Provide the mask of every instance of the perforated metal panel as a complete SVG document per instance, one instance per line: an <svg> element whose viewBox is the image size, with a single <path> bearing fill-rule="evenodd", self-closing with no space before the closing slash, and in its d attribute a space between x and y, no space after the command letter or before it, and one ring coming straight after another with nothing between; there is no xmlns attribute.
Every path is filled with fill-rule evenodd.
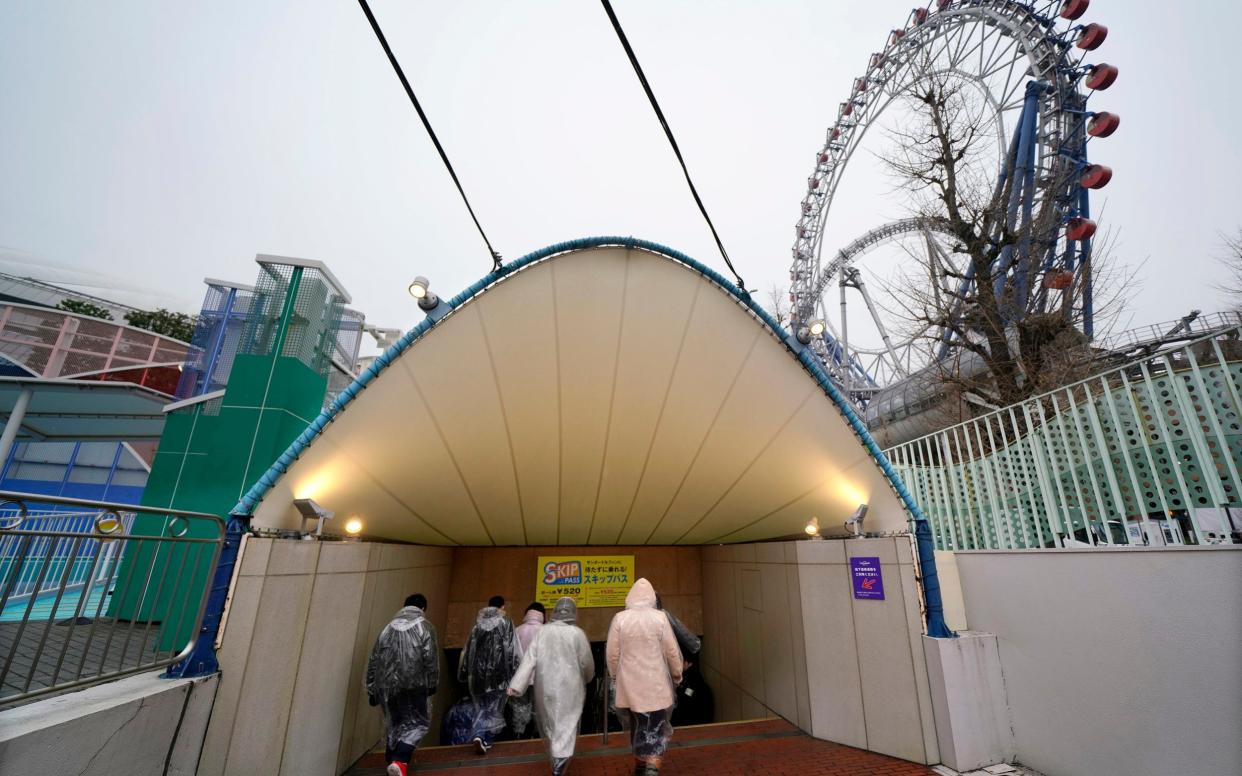
<svg viewBox="0 0 1242 776"><path fill-rule="evenodd" d="M341 324L344 299L324 273L315 268L263 262L252 303L252 311L241 345L243 353L259 355L270 354L278 341L282 343L280 355L297 359L326 378ZM287 325L282 325L282 316L288 304L289 289L296 284L296 291Z"/></svg>
<svg viewBox="0 0 1242 776"><path fill-rule="evenodd" d="M938 544L943 549L1052 547L1071 539L1092 544L1142 543L1143 532L1135 529L1141 521L1176 521L1186 524L1191 540L1199 542L1237 541L1238 533L1218 524L1204 528L1195 511L1241 506L1242 466L1242 359L1241 330L1236 328L1176 350L1144 360L894 448L888 454L933 523Z"/></svg>
<svg viewBox="0 0 1242 776"><path fill-rule="evenodd" d="M227 384L234 360L243 342L252 305L252 291L248 288L225 285L208 281L208 289L198 320L177 392L179 398L186 398L223 389Z"/></svg>
<svg viewBox="0 0 1242 776"><path fill-rule="evenodd" d="M36 375L48 378L72 377L97 379L101 372L149 368L156 364L177 365L187 357L187 345L170 338L131 328L120 323L96 319L59 310L10 303L0 305L0 355ZM175 367L166 367L176 380ZM132 380L146 384L144 380Z"/></svg>

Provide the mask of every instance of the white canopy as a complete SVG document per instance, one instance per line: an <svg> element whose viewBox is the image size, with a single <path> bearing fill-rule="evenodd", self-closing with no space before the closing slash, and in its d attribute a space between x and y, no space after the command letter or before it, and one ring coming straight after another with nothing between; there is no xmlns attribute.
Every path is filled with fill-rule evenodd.
<svg viewBox="0 0 1242 776"><path fill-rule="evenodd" d="M902 530L908 515L882 470L824 389L772 327L727 289L681 259L639 247L603 246L565 252L527 264L477 293L416 339L339 411L288 467L276 467L252 518L255 527L295 527L301 524L292 500L309 497L336 514L336 531L347 518L359 518L367 536L443 545L697 544L750 541L799 534L813 516L827 533L842 533L842 522L862 503L869 503L866 530Z"/></svg>

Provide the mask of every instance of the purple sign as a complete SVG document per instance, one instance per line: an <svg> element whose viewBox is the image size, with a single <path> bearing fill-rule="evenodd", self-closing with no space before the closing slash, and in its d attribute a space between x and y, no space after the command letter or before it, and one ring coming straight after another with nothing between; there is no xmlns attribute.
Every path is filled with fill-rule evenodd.
<svg viewBox="0 0 1242 776"><path fill-rule="evenodd" d="M852 557L851 562L851 574L855 599L869 599L884 600L883 582L879 557Z"/></svg>

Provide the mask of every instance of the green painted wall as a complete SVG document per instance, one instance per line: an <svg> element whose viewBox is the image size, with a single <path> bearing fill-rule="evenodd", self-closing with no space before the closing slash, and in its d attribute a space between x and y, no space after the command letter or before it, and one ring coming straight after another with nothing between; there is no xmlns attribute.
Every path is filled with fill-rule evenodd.
<svg viewBox="0 0 1242 776"><path fill-rule="evenodd" d="M304 326L292 300L298 297L302 269L294 268L276 334L270 339L272 353L236 355L224 396L172 412L168 416L142 501L142 506L200 511L226 517L243 494L321 410L327 389L327 377L299 359L281 354L290 321ZM123 620L162 623L158 649L177 649L189 642L203 589L211 577L211 544L172 545L153 541L141 541L131 544L121 564L108 614ZM138 515L130 533L135 536L167 536L171 521L155 515ZM191 528L189 536L213 534L208 526ZM330 348L336 334L320 337Z"/></svg>

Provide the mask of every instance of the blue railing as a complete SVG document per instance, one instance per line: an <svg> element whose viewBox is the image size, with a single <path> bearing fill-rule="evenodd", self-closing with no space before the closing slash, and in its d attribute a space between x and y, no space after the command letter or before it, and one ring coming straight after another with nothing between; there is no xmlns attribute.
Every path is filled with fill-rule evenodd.
<svg viewBox="0 0 1242 776"><path fill-rule="evenodd" d="M216 567L226 533L222 519L208 514L0 491L0 705L10 705L43 695L171 665L188 655L203 619L208 590L206 578ZM32 505L50 505L63 511L30 511ZM144 529L135 534L135 517L142 516Z"/></svg>

